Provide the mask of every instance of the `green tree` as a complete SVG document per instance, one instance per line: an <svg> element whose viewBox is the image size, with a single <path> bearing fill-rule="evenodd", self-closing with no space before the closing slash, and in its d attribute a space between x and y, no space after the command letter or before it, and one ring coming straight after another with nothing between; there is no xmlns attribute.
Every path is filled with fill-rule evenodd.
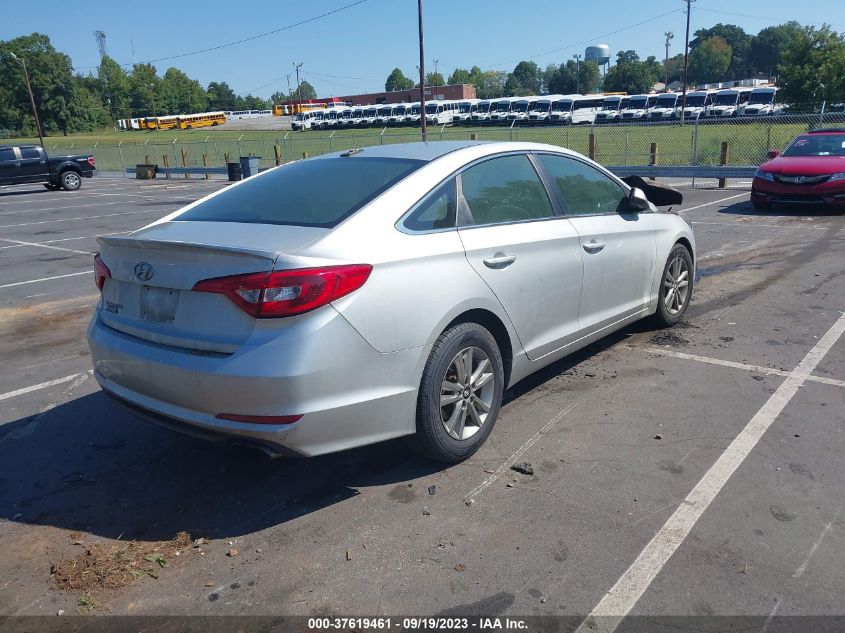
<svg viewBox="0 0 845 633"><path fill-rule="evenodd" d="M845 75L842 71L845 66L845 39L825 24L818 29L810 26L801 28L785 48L783 55L783 63L779 66L780 96L786 102L795 104L825 100L829 102L845 102Z"/></svg>
<svg viewBox="0 0 845 633"><path fill-rule="evenodd" d="M717 36L706 39L690 53L688 73L690 82L695 83L709 83L721 81L725 75L731 61L731 46L722 38Z"/></svg>
<svg viewBox="0 0 845 633"><path fill-rule="evenodd" d="M657 73L657 67L653 61L641 61L635 51L620 51L617 55L617 63L609 69L604 79L604 90L611 92L626 92L630 94L648 93L658 80Z"/></svg>
<svg viewBox="0 0 845 633"><path fill-rule="evenodd" d="M208 105L208 98L205 91L199 82L190 78L181 70L171 67L165 73L160 83L160 97L163 110L172 114L187 114L205 111Z"/></svg>
<svg viewBox="0 0 845 633"><path fill-rule="evenodd" d="M254 96L248 93L243 99L243 103L244 109L253 110L265 110L271 107L267 101L260 97Z"/></svg>
<svg viewBox="0 0 845 633"><path fill-rule="evenodd" d="M438 72L430 72L426 74L426 86L444 86L445 82L444 78L442 74Z"/></svg>
<svg viewBox="0 0 845 633"><path fill-rule="evenodd" d="M138 117L151 116L160 116L179 113L168 111L161 97L161 80L157 75L155 66L148 64L135 64L130 74L129 79L130 108L133 115Z"/></svg>
<svg viewBox="0 0 845 633"><path fill-rule="evenodd" d="M118 63L109 56L104 56L98 69L99 92L102 99L106 104L110 114L113 119L130 117L130 83L128 75Z"/></svg>
<svg viewBox="0 0 845 633"><path fill-rule="evenodd" d="M208 100L208 108L212 111L230 111L240 109L239 97L231 88L227 82L210 82L206 89Z"/></svg>
<svg viewBox="0 0 845 633"><path fill-rule="evenodd" d="M471 72L465 69L461 68L456 68L451 75L449 75L447 82L449 85L462 84L467 84L472 83L472 79Z"/></svg>
<svg viewBox="0 0 845 633"><path fill-rule="evenodd" d="M514 69L512 75L516 82L515 94L524 95L539 94L542 74L536 63L532 61L520 61Z"/></svg>
<svg viewBox="0 0 845 633"><path fill-rule="evenodd" d="M476 89L477 97L484 99L491 99L503 96L505 84L508 78L508 73L501 71L483 71L477 83L474 83Z"/></svg>
<svg viewBox="0 0 845 633"><path fill-rule="evenodd" d="M752 39L749 58L751 66L756 70L765 74L770 77L776 77L778 66L783 63L786 49L801 32L801 26L794 20L781 25L764 28Z"/></svg>
<svg viewBox="0 0 845 633"><path fill-rule="evenodd" d="M0 42L0 95L4 95L0 107L0 126L33 134L36 130L25 80L21 60L25 60L42 128L46 134L69 130L70 107L75 95L71 60L68 56L57 51L52 45L48 36L36 33ZM14 59L7 53L14 53L19 59Z"/></svg>
<svg viewBox="0 0 845 633"><path fill-rule="evenodd" d="M731 60L723 78L724 80L734 79L738 80L750 77L753 69L749 57L752 37L737 25L719 23L712 27L695 31L695 39L690 41L690 54L705 41L714 37L720 37L731 47Z"/></svg>
<svg viewBox="0 0 845 633"><path fill-rule="evenodd" d="M299 95L302 100L317 99L317 94L315 89L308 81L304 80L300 82L299 92L300 90L300 95Z"/></svg>
<svg viewBox="0 0 845 633"><path fill-rule="evenodd" d="M579 64L579 84L580 94L590 94L597 91L601 77L599 67L595 62L587 61Z"/></svg>
<svg viewBox="0 0 845 633"><path fill-rule="evenodd" d="M387 78L385 85L385 91L390 92L404 90L408 90L414 87L414 80L406 77L399 67L393 69Z"/></svg>

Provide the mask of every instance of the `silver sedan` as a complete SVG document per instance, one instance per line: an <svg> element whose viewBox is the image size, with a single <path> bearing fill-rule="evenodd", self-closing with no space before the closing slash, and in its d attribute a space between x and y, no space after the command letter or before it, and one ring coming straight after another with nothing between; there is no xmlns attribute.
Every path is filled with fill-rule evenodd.
<svg viewBox="0 0 845 633"><path fill-rule="evenodd" d="M102 295L87 331L96 378L104 390L140 417L192 435L251 444L273 454L316 455L407 435L422 454L451 463L473 455L493 429L505 390L533 372L638 319L651 316L658 326L680 321L691 299L695 256L693 230L678 214L658 211L643 189L632 187L579 154L556 147L529 143L437 142L363 148L290 163L221 190L127 236L101 237L94 274Z"/></svg>

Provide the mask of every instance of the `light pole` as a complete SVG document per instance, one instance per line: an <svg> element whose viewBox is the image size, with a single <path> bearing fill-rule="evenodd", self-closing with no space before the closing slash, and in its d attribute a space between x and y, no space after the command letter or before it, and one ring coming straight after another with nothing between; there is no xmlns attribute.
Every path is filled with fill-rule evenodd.
<svg viewBox="0 0 845 633"><path fill-rule="evenodd" d="M299 70L303 63L302 61L298 64L294 62L293 64L296 70L297 91L298 107L298 113L302 113L302 103L301 90Z"/></svg>
<svg viewBox="0 0 845 633"><path fill-rule="evenodd" d="M31 86L27 68L24 58L17 56L14 52L9 52L9 56L13 59L20 62L22 64L27 88L30 99L33 114L41 146L44 147L43 133L38 115L34 97Z"/></svg>
<svg viewBox="0 0 845 633"><path fill-rule="evenodd" d="M576 54L572 56L576 61L576 77L575 75L576 81L576 94L580 94L580 62L581 54Z"/></svg>
<svg viewBox="0 0 845 633"><path fill-rule="evenodd" d="M670 31L664 32L665 38L665 59L664 64L665 80L664 89L668 91L668 62L669 56L670 40L674 39L674 34Z"/></svg>
<svg viewBox="0 0 845 633"><path fill-rule="evenodd" d="M419 52L420 62L419 66L420 86L420 98L421 108L420 112L421 120L421 139L424 143L427 139L427 128L425 106L425 79L424 56L423 12L422 0L418 0L418 24Z"/></svg>
<svg viewBox="0 0 845 633"><path fill-rule="evenodd" d="M683 88L682 90L681 107L680 120L683 125L684 120L686 96L688 85L688 64L689 42L690 17L691 9L691 3L696 0L682 0L687 4L686 14L686 30L684 56Z"/></svg>
<svg viewBox="0 0 845 633"><path fill-rule="evenodd" d="M290 101L291 97L290 82L290 74L286 74L287 81L287 85L288 89L287 92L287 97L286 101Z"/></svg>
<svg viewBox="0 0 845 633"><path fill-rule="evenodd" d="M435 82L432 83L435 91L435 100L437 99L438 95L436 80L437 81L438 70L438 66L439 60L437 59L433 59L433 63L435 64Z"/></svg>

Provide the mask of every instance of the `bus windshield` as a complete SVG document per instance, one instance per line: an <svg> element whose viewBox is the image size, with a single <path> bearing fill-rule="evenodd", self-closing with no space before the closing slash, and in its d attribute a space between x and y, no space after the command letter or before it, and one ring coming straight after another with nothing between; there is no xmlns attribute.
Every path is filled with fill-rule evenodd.
<svg viewBox="0 0 845 633"><path fill-rule="evenodd" d="M678 97L674 95L659 96L656 102L655 107L660 108L672 108L676 105Z"/></svg>
<svg viewBox="0 0 845 633"><path fill-rule="evenodd" d="M630 100L628 107L627 109L636 110L646 109L647 105L647 97L635 97Z"/></svg>
<svg viewBox="0 0 845 633"><path fill-rule="evenodd" d="M421 110L421 105L415 105L411 107L411 114L414 115L419 115Z"/></svg>
<svg viewBox="0 0 845 633"><path fill-rule="evenodd" d="M490 106L491 105L488 101L488 103L479 103L476 111L481 113L485 113L489 112Z"/></svg>
<svg viewBox="0 0 845 633"><path fill-rule="evenodd" d="M553 111L560 112L571 112L573 108L573 101L558 101L553 104Z"/></svg>
<svg viewBox="0 0 845 633"><path fill-rule="evenodd" d="M511 106L510 102L500 102L496 104L496 108L495 108L497 112L507 112L510 110L510 106Z"/></svg>
<svg viewBox="0 0 845 633"><path fill-rule="evenodd" d="M518 102L513 104L512 111L517 112L527 112L529 103L525 102Z"/></svg>
<svg viewBox="0 0 845 633"><path fill-rule="evenodd" d="M752 94L749 99L748 104L765 105L772 103L774 98L774 92L767 92L765 93L760 93Z"/></svg>
<svg viewBox="0 0 845 633"><path fill-rule="evenodd" d="M426 113L429 114L437 114L440 107L439 104L426 104Z"/></svg>
<svg viewBox="0 0 845 633"><path fill-rule="evenodd" d="M614 111L618 110L621 103L621 99L607 99L602 104L601 110L606 111Z"/></svg>
<svg viewBox="0 0 845 633"><path fill-rule="evenodd" d="M686 99L686 107L702 107L705 105L706 97L705 95L688 95Z"/></svg>
<svg viewBox="0 0 845 633"><path fill-rule="evenodd" d="M470 113L473 106L469 103L460 103L459 106L459 113L466 114Z"/></svg>
<svg viewBox="0 0 845 633"><path fill-rule="evenodd" d="M715 105L724 106L733 106L737 104L738 98L738 92L733 94L721 94L716 96L715 101Z"/></svg>
<svg viewBox="0 0 845 633"><path fill-rule="evenodd" d="M529 110L533 112L548 112L551 106L550 102L546 101L547 102L535 102L530 105Z"/></svg>

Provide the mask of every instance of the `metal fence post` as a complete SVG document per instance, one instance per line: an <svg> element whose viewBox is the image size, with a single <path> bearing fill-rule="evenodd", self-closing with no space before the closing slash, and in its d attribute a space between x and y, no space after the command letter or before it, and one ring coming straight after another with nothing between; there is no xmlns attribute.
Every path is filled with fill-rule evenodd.
<svg viewBox="0 0 845 633"><path fill-rule="evenodd" d="M824 118L824 113L826 104L826 100L823 100L821 105L819 117L819 127L823 126Z"/></svg>

